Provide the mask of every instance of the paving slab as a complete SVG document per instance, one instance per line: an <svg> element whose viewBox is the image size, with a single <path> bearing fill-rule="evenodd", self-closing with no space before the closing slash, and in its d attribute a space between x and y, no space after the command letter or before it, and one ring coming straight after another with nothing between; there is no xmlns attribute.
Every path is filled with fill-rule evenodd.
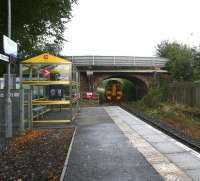
<svg viewBox="0 0 200 181"><path fill-rule="evenodd" d="M151 144L156 148L156 149L162 153L167 154L174 153L172 154L177 153L182 153L187 151L185 150L179 146L173 143L174 142L167 141L166 142L162 142L156 143L155 142Z"/></svg>
<svg viewBox="0 0 200 181"><path fill-rule="evenodd" d="M158 132L153 131L155 130L149 129L148 125L139 125L131 124L130 127L139 133L141 133L139 134L144 136L149 135L155 135L160 136L158 134L160 133Z"/></svg>
<svg viewBox="0 0 200 181"><path fill-rule="evenodd" d="M196 178L200 177L200 172L197 173L200 167L200 154L191 149L179 142L170 137L158 130L149 125L138 118L119 107L115 106L111 106L109 107L105 107L105 109L109 115L118 126L129 139L133 146L137 148L149 162L165 180L199 180ZM139 123L143 122L143 125Z"/></svg>
<svg viewBox="0 0 200 181"><path fill-rule="evenodd" d="M93 108L82 108L79 116L76 121L77 127L77 131L75 136L74 141L68 162L67 169L64 180L69 181L134 181L159 181L163 179L150 164L138 150L130 143L130 141L108 115L105 110L101 107L97 107Z"/></svg>
<svg viewBox="0 0 200 181"><path fill-rule="evenodd" d="M200 169L194 169L190 170L186 170L187 174L192 176L193 179L197 181L199 181L200 180L200 176L199 172L200 174Z"/></svg>
<svg viewBox="0 0 200 181"><path fill-rule="evenodd" d="M190 153L192 152L184 152L182 153L175 153L167 154L168 158L170 158L175 163L181 167L179 168L182 168L186 170L199 169L200 169L200 159L198 158L193 154ZM199 171L199 175L200 177L200 173Z"/></svg>
<svg viewBox="0 0 200 181"><path fill-rule="evenodd" d="M164 135L158 135L160 136L156 135L144 135L144 137L148 142L155 143L153 142L157 143L165 141L165 142L169 141L168 137Z"/></svg>

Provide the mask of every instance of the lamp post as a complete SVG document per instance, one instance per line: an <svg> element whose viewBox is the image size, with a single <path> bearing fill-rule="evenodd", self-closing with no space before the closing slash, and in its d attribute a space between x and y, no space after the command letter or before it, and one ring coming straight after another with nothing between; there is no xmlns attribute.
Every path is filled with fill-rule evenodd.
<svg viewBox="0 0 200 181"><path fill-rule="evenodd" d="M6 94L5 109L5 121L6 131L5 135L7 139L8 138L12 137L12 103L10 93L10 68L11 64L9 59L7 71L7 88L6 86L7 90ZM8 37L11 38L11 0L8 0ZM10 57L9 58L10 60Z"/></svg>

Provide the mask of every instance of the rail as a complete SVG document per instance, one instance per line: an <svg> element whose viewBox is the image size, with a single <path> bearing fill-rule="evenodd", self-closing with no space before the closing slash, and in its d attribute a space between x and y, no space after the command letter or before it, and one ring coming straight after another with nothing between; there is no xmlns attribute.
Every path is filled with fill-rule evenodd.
<svg viewBox="0 0 200 181"><path fill-rule="evenodd" d="M168 59L159 57L144 57L126 56L67 56L66 58L72 62L74 64L78 66L126 66L145 67L164 67L165 65L168 61Z"/></svg>
<svg viewBox="0 0 200 181"><path fill-rule="evenodd" d="M152 126L177 140L186 145L192 149L200 153L200 143L194 140L190 137L186 135L185 135L176 129L174 128L169 127L167 124L161 122L157 119L154 119L145 115L144 113L140 112L137 111L131 108L127 105L123 103L119 106L124 109L126 109L125 110L139 118L148 124L150 124Z"/></svg>

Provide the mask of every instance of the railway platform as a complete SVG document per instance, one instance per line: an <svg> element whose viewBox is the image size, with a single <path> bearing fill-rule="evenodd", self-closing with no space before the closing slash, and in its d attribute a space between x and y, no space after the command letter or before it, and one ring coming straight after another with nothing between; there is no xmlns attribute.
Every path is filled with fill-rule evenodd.
<svg viewBox="0 0 200 181"><path fill-rule="evenodd" d="M139 181L173 180L182 180L186 181L193 180L200 180L200 154L149 125L133 115L116 106L109 106L107 107L100 107L82 108L80 114L76 120L77 128L69 158L67 161L67 167L64 180L71 181L109 181L127 181L131 180Z"/></svg>

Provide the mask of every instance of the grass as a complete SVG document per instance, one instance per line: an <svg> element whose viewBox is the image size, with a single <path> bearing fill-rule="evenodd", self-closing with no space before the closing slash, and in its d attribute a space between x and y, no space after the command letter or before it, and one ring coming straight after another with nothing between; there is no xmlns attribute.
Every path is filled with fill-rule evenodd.
<svg viewBox="0 0 200 181"><path fill-rule="evenodd" d="M84 106L88 107L89 106L98 106L99 104L98 100L87 100L81 99L80 104L80 105L84 107Z"/></svg>
<svg viewBox="0 0 200 181"><path fill-rule="evenodd" d="M200 113L200 109L198 108L193 108L181 105L169 103L162 103L158 106L154 108L146 106L141 101L139 102L135 102L129 103L129 107L130 106L139 111L143 112L147 115L154 118L158 119L165 123L169 126L178 130L187 136L188 136L199 142L200 140Z"/></svg>

